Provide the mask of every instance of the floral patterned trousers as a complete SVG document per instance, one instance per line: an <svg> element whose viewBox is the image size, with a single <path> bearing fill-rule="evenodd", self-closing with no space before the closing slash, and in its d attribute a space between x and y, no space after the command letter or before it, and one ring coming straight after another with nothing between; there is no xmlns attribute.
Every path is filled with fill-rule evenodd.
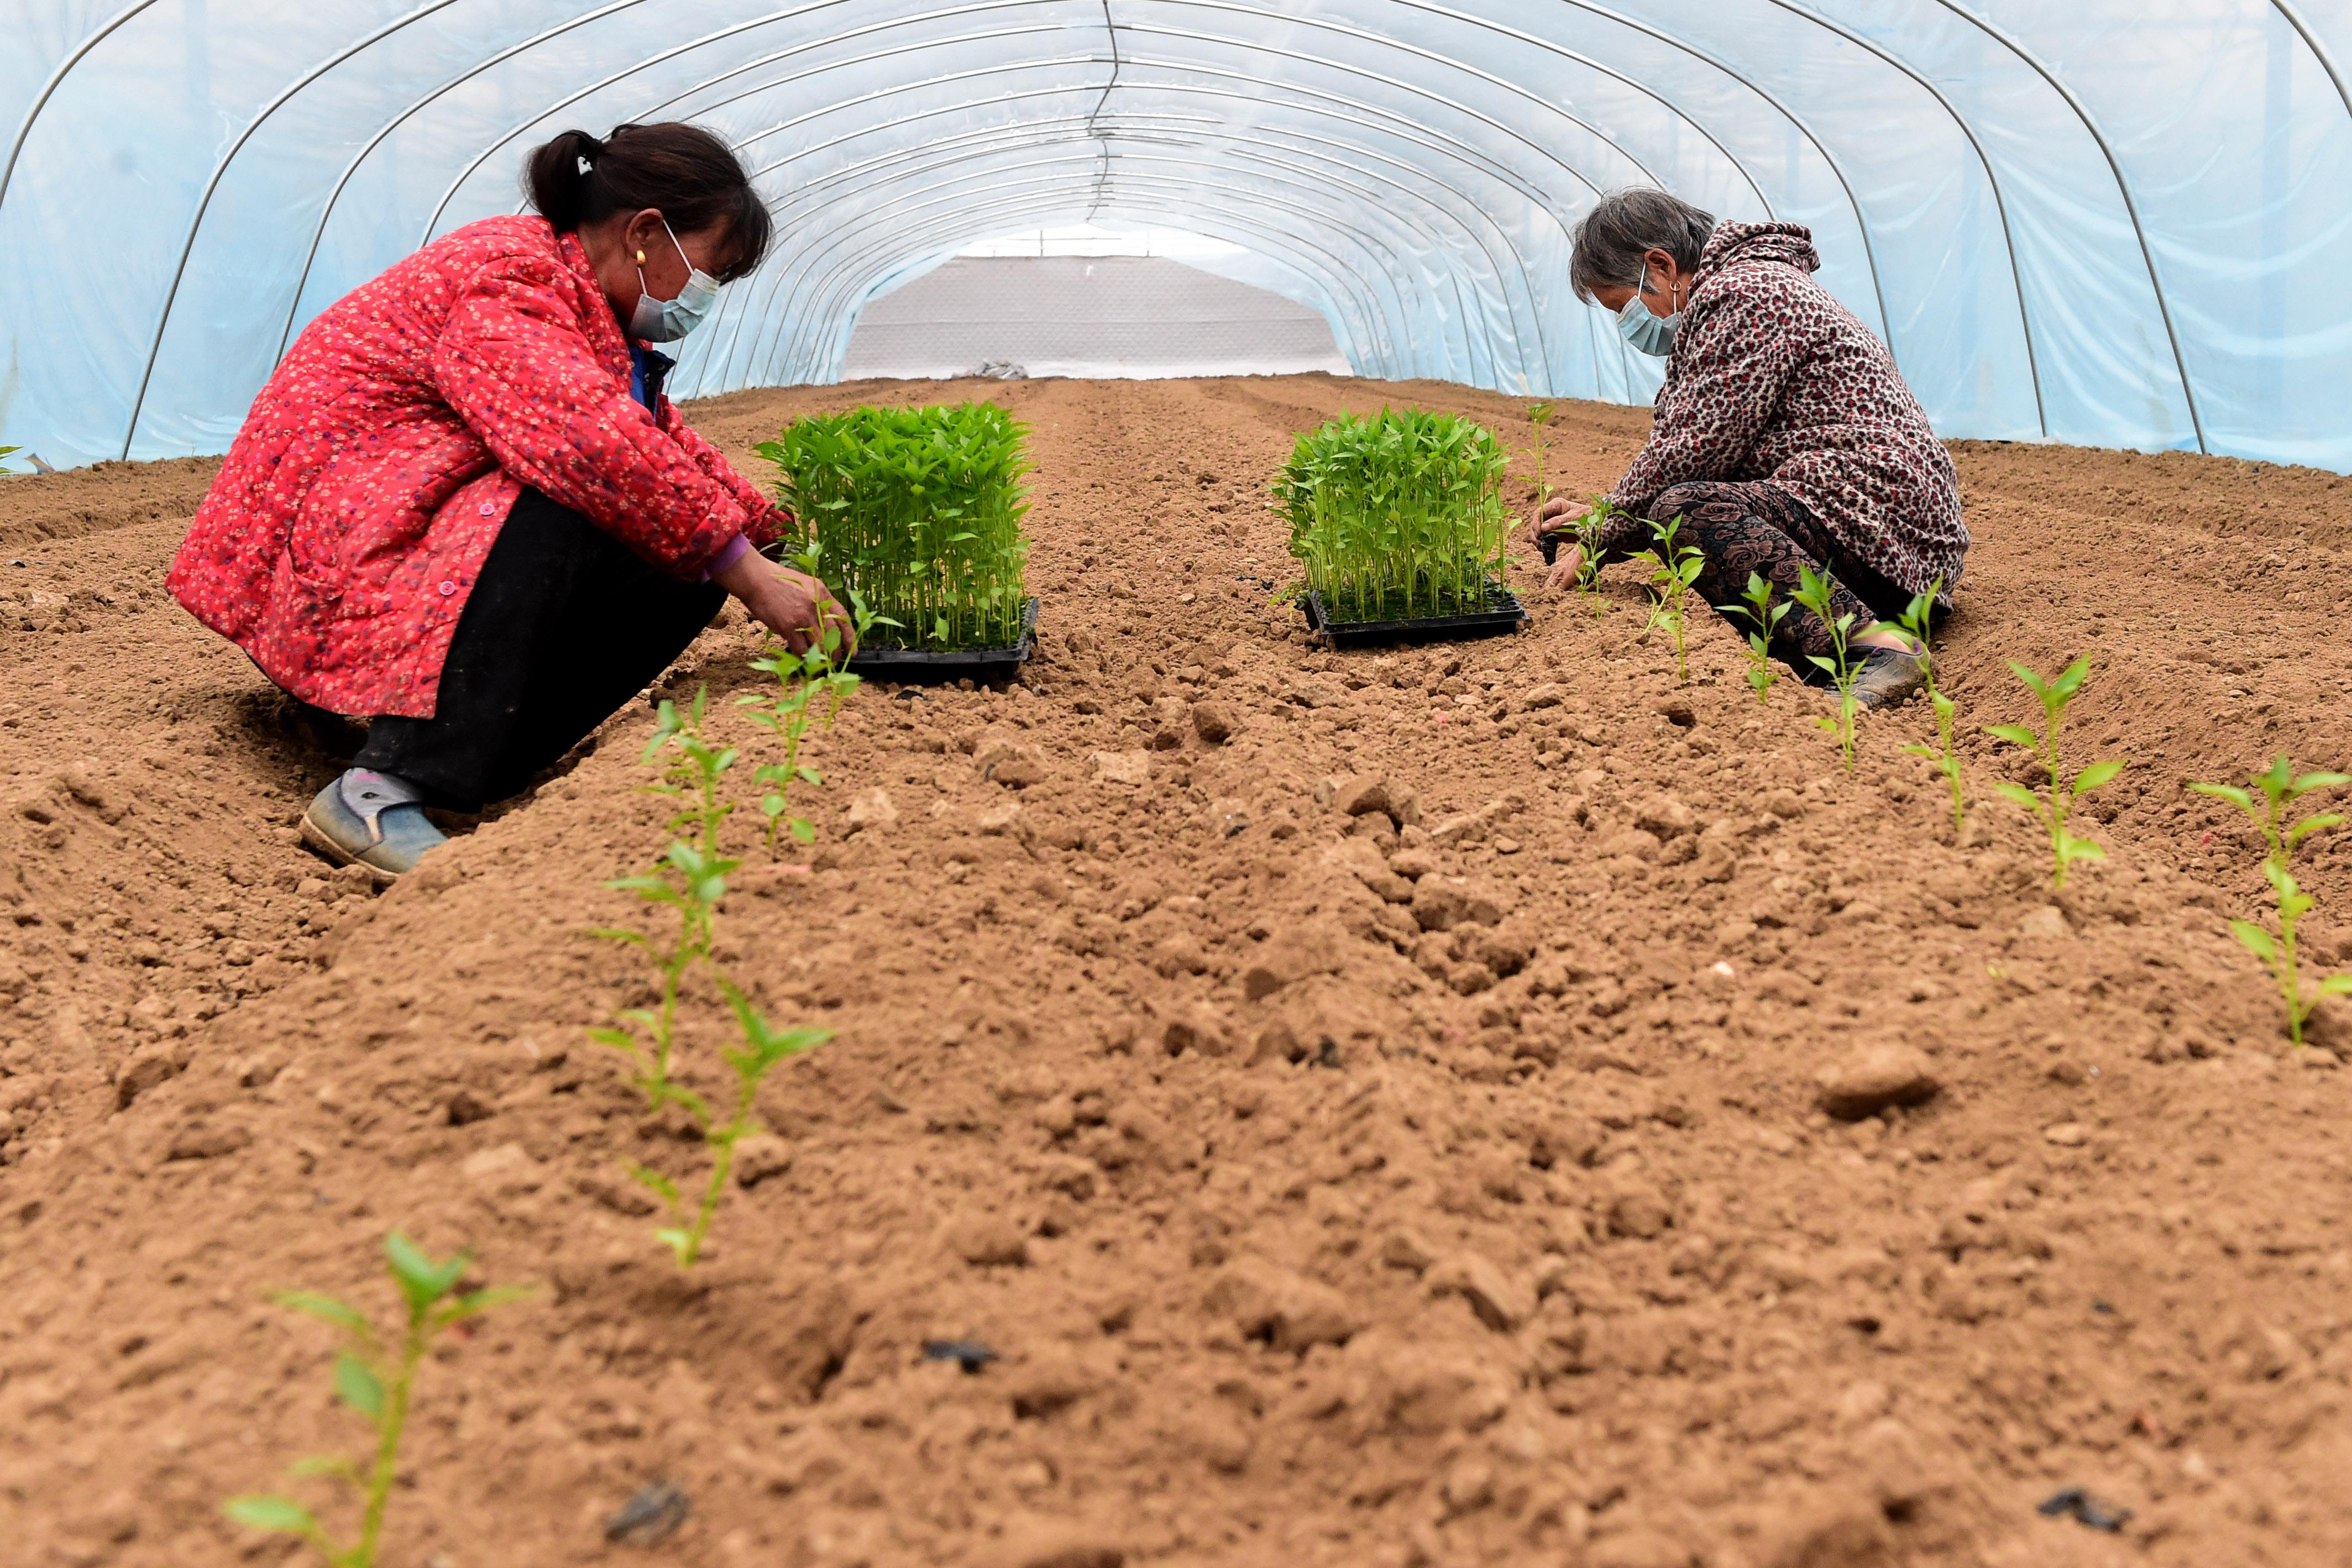
<svg viewBox="0 0 2352 1568"><path fill-rule="evenodd" d="M1749 483L1693 482L1672 486L1656 497L1646 512L1654 523L1683 519L1676 540L1700 550L1706 559L1693 591L1719 612L1739 607L1751 571L1777 584L1776 601L1790 601L1801 583L1801 567L1830 577L1832 606L1839 615L1853 614L1855 633L1878 620L1893 620L1907 608L1913 595L1887 580L1845 549L1801 500L1768 480ZM1813 612L1792 604L1772 638L1771 653L1811 682L1822 678L1809 655L1828 655L1832 648L1827 628ZM1752 628L1744 614L1726 616L1744 633Z"/></svg>

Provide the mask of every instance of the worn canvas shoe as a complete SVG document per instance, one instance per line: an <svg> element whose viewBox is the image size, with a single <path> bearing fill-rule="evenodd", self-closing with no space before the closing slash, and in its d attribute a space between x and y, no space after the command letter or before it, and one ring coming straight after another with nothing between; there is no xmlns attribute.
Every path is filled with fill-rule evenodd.
<svg viewBox="0 0 2352 1568"><path fill-rule="evenodd" d="M339 863L364 865L387 880L414 869L423 855L447 840L425 817L419 792L401 779L354 768L327 786L314 799L301 821L303 841Z"/></svg>
<svg viewBox="0 0 2352 1568"><path fill-rule="evenodd" d="M1927 674L1927 663L1911 651L1874 647L1867 650L1853 691L1861 708L1880 709L1898 705L1925 685Z"/></svg>

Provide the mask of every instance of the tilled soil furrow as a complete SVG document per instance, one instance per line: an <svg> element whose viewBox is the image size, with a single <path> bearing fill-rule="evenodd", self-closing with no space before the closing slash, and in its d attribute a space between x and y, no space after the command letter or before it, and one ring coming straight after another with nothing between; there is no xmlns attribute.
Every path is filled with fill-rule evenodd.
<svg viewBox="0 0 2352 1568"><path fill-rule="evenodd" d="M668 1558L700 1563L1574 1563L1578 1565L2336 1562L2352 1551L2341 1488L2344 1009L2322 1015L2311 1051L2284 1055L2274 1000L2222 923L2254 907L2250 840L2180 779L2242 779L2283 748L2309 767L2352 761L2329 581L2352 524L2342 480L2233 463L1963 444L1958 453L1979 543L1941 657L1968 728L2023 715L2004 662L2095 657L2068 753L2134 758L2083 824L2111 853L2056 895L2000 749L1970 738L1971 831L1956 843L1918 709L1869 721L1850 775L1793 681L1754 702L1730 628L1699 613L1685 686L1622 570L1593 605L1528 594L1536 623L1516 638L1334 656L1270 597L1292 574L1265 486L1300 428L1385 401L1457 409L1529 444L1524 401L1458 388L1300 377L1268 382L953 383L913 395L1000 397L1032 423L1040 657L1011 690L862 690L818 743L820 841L772 865L745 827L719 956L773 1019L836 1033L774 1074L705 1266L679 1275L627 1164L696 1182L703 1156L675 1112L652 1117L584 1030L654 996L633 955L588 933L646 913L605 885L660 852L667 803L641 792L650 712L633 706L551 779L379 898L322 873L286 828L352 736L309 732L244 662L158 594L184 511L71 537L37 518L109 504L89 476L6 484L0 520L44 539L0 585L16 682L0 703L0 1536L39 1563L178 1565L248 1560L217 1503L358 1434L327 1399L328 1335L263 1300L296 1285L389 1306L374 1250L391 1227L540 1289L427 1364L392 1531L401 1563L652 1562L603 1521L655 1477L692 1500ZM1554 484L1603 488L1642 438L1638 411L1565 405L1551 430ZM757 689L749 630L730 613L654 694L709 689L751 761L770 743L722 699ZM907 392L869 383L716 399L696 416L740 460L784 417ZM2309 852L2313 949L2352 964L2352 862L2324 838ZM688 994L683 1072L717 1092L725 1009L702 982ZM2132 1515L2114 1537L2033 1508L2074 1486ZM987 1346L977 1372L925 1354L939 1340Z"/></svg>

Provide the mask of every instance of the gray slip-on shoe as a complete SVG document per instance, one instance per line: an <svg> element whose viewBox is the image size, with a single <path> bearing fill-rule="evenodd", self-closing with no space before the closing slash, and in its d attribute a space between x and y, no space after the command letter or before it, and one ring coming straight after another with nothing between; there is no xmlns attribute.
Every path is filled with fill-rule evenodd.
<svg viewBox="0 0 2352 1568"><path fill-rule="evenodd" d="M377 873L378 881L387 881L414 869L423 855L447 840L426 818L419 792L400 779L354 768L326 786L312 800L301 821L303 841L338 863L362 865Z"/></svg>
<svg viewBox="0 0 2352 1568"><path fill-rule="evenodd" d="M1914 652L1894 648L1874 647L1867 650L1853 690L1860 707L1874 710L1895 706L1926 685L1928 664Z"/></svg>

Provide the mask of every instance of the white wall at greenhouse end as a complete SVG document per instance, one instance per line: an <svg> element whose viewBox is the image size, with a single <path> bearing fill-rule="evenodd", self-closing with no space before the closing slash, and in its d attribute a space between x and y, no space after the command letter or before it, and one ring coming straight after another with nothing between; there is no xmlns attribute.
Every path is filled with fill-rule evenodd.
<svg viewBox="0 0 2352 1568"><path fill-rule="evenodd" d="M223 450L293 329L435 234L516 206L522 155L557 130L670 117L707 123L737 145L780 215L779 246L686 348L684 394L836 376L860 306L890 282L982 236L1081 222L1183 228L1248 250L1209 269L1275 289L1325 316L1339 353L1365 374L1433 377L1537 394L1646 401L1655 377L1566 286L1570 231L1603 190L1656 182L1726 217L1805 223L1827 260L1822 279L1885 340L1942 434L2198 449L2352 471L2352 8L2340 0L15 0L0 73L0 437L58 464Z"/></svg>
<svg viewBox="0 0 2352 1568"><path fill-rule="evenodd" d="M952 260L865 306L848 344L842 378L954 378L990 361L1016 363L1030 376L1152 377L1350 371L1321 315L1287 298L1165 258L1068 256Z"/></svg>

